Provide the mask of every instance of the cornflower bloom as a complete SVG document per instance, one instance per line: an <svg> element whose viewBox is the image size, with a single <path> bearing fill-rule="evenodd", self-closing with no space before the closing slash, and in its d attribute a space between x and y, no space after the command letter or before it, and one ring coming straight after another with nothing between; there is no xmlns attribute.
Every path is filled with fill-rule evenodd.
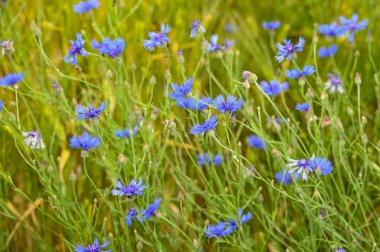
<svg viewBox="0 0 380 252"><path fill-rule="evenodd" d="M76 33L76 39L75 41L71 40L70 42L71 46L69 50L68 51L68 55L63 58L64 62L74 64L72 65L76 65L78 64L77 59L77 55L80 55L84 57L88 55L88 52L85 51L83 47L85 41L86 40L82 39L82 35L78 33L77 35Z"/></svg>
<svg viewBox="0 0 380 252"><path fill-rule="evenodd" d="M190 93L193 85L193 78L188 78L186 81L186 82L179 86L177 83L171 84L171 86L174 91L174 92L167 93L169 97L175 100L178 100Z"/></svg>
<svg viewBox="0 0 380 252"><path fill-rule="evenodd" d="M275 174L275 179L280 183L282 183L286 185L290 184L290 183L295 181L299 179L299 174L293 174L287 170L286 171L285 169L280 171Z"/></svg>
<svg viewBox="0 0 380 252"><path fill-rule="evenodd" d="M103 39L102 43L98 43L94 38L92 41L92 47L96 49L98 49L100 54L107 55L112 58L119 57L120 57L123 51L125 46L125 42L124 39L120 38L116 38L115 40L111 40L111 39L107 37Z"/></svg>
<svg viewBox="0 0 380 252"><path fill-rule="evenodd" d="M265 147L265 144L263 140L259 137L253 135L249 135L247 139L248 139L248 146L251 147L255 147L263 150L267 149Z"/></svg>
<svg viewBox="0 0 380 252"><path fill-rule="evenodd" d="M343 27L341 27L335 22L331 24L323 24L318 26L318 32L326 36L333 37L340 36L344 36L345 32L346 34L346 29Z"/></svg>
<svg viewBox="0 0 380 252"><path fill-rule="evenodd" d="M302 52L305 44L305 40L301 37L299 38L299 42L295 45L292 44L291 40L285 39L284 40L284 45L277 43L278 52L277 53L276 59L279 63L283 61L284 59L293 60L293 55L297 52Z"/></svg>
<svg viewBox="0 0 380 252"><path fill-rule="evenodd" d="M153 51L155 47L162 47L170 43L170 39L167 37L167 33L171 32L170 31L170 27L169 25L161 24L161 31L159 32L149 32L148 35L150 39L146 40L143 41L143 46L149 51Z"/></svg>
<svg viewBox="0 0 380 252"><path fill-rule="evenodd" d="M273 31L277 29L278 29L281 24L281 22L277 21L273 21L269 22L263 22L262 25L263 28Z"/></svg>
<svg viewBox="0 0 380 252"><path fill-rule="evenodd" d="M343 248L339 248L334 251L336 252L348 252Z"/></svg>
<svg viewBox="0 0 380 252"><path fill-rule="evenodd" d="M206 153L204 154L199 153L197 159L199 165L203 166L207 164L209 165L214 164L214 166L219 166L222 162L224 158L223 157L223 156L218 154L213 157L213 158L209 156L210 155Z"/></svg>
<svg viewBox="0 0 380 252"><path fill-rule="evenodd" d="M109 252L112 250L102 250L104 249L108 246L109 242L106 238L105 242L101 245L100 245L98 240L99 239L95 238L93 244L88 245L85 249L82 245L77 245L75 249L76 252Z"/></svg>
<svg viewBox="0 0 380 252"><path fill-rule="evenodd" d="M100 4L98 0L90 0L86 1L80 1L78 4L74 5L73 6L74 12L79 13L77 14L82 14L91 10L95 8L98 8Z"/></svg>
<svg viewBox="0 0 380 252"><path fill-rule="evenodd" d="M197 34L202 34L206 32L206 30L202 26L200 21L199 20L195 20L191 23L191 27L190 36L191 38L195 38Z"/></svg>
<svg viewBox="0 0 380 252"><path fill-rule="evenodd" d="M86 157L88 156L88 152L91 148L94 149L95 149L99 146L101 142L99 138L97 137L92 136L86 132L85 133L78 137L74 136L70 138L70 146L73 148L81 148L82 150L82 157Z"/></svg>
<svg viewBox="0 0 380 252"><path fill-rule="evenodd" d="M212 102L212 98L208 97L204 97L197 100L191 97L189 98L181 98L177 100L177 103L178 107L183 108L202 111L208 107Z"/></svg>
<svg viewBox="0 0 380 252"><path fill-rule="evenodd" d="M24 136L24 141L26 144L27 145L33 149L44 149L45 147L41 135L39 131L31 131L27 132L22 132L23 138Z"/></svg>
<svg viewBox="0 0 380 252"><path fill-rule="evenodd" d="M150 205L144 210L141 211L142 217L141 216L138 220L141 222L145 220L149 220L153 214L153 216L157 216L157 211L160 205L161 201L161 199L160 198L156 198L154 203Z"/></svg>
<svg viewBox="0 0 380 252"><path fill-rule="evenodd" d="M134 220L137 216L138 212L133 208L131 208L128 213L126 217L126 222L127 226L132 226L132 224L133 218Z"/></svg>
<svg viewBox="0 0 380 252"><path fill-rule="evenodd" d="M297 79L301 77L308 76L314 73L315 72L315 68L312 66L304 66L304 67L301 71L295 68L294 69L286 70L286 77L289 78Z"/></svg>
<svg viewBox="0 0 380 252"><path fill-rule="evenodd" d="M314 172L314 169L311 164L310 160L304 159L297 160L291 159L289 159L290 163L286 166L290 167L294 167L296 168L292 168L289 172L291 173L295 173L299 175L301 175L302 179L306 181L308 178L308 174Z"/></svg>
<svg viewBox="0 0 380 252"><path fill-rule="evenodd" d="M215 52L220 50L224 50L224 47L218 44L217 43L218 39L218 35L212 35L210 38L210 42L208 44L208 52Z"/></svg>
<svg viewBox="0 0 380 252"><path fill-rule="evenodd" d="M285 82L282 84L274 80L270 80L269 83L265 81L261 81L260 83L261 85L261 89L269 96L276 96L283 91L287 90L289 86L287 82Z"/></svg>
<svg viewBox="0 0 380 252"><path fill-rule="evenodd" d="M77 119L83 120L87 120L87 119L91 120L95 120L99 118L102 111L104 111L106 106L106 102L103 102L100 106L100 107L96 109L97 108L92 107L90 103L88 103L88 109L87 109L82 105L78 105L75 110L77 114Z"/></svg>
<svg viewBox="0 0 380 252"><path fill-rule="evenodd" d="M204 123L195 125L189 132L191 134L199 135L205 133L215 130L216 127L218 123L217 118L217 116L212 116L210 119L205 121Z"/></svg>
<svg viewBox="0 0 380 252"><path fill-rule="evenodd" d="M327 159L318 157L319 158L315 158L314 155L313 156L310 161L311 165L312 168L315 173L323 175L327 175L331 173L333 169L333 166L331 161Z"/></svg>
<svg viewBox="0 0 380 252"><path fill-rule="evenodd" d="M212 105L216 107L219 112L224 113L232 113L240 109L243 105L244 103L242 99L240 98L238 101L234 96L230 95L228 95L226 100L225 101L223 95L219 95L213 100L213 104Z"/></svg>
<svg viewBox="0 0 380 252"><path fill-rule="evenodd" d="M10 73L12 74L8 74L0 78L0 86L2 86L4 87L16 84L24 79L24 74L22 73Z"/></svg>
<svg viewBox="0 0 380 252"><path fill-rule="evenodd" d="M138 196L140 196L142 195L144 190L147 186L142 184L144 180L140 179L138 183L134 178L129 185L125 185L125 186L121 184L120 179L118 179L116 183L116 187L119 189L113 189L112 191L112 195L123 196L125 196L130 199L133 200Z"/></svg>
<svg viewBox="0 0 380 252"><path fill-rule="evenodd" d="M118 138L128 138L132 136L135 136L139 128L137 127L139 126L136 126L132 129L126 128L124 131L120 129L116 130L115 135Z"/></svg>
<svg viewBox="0 0 380 252"><path fill-rule="evenodd" d="M232 24L226 23L228 24L225 24L224 28L227 33L233 33L237 31L238 30L238 26Z"/></svg>
<svg viewBox="0 0 380 252"><path fill-rule="evenodd" d="M310 109L310 105L307 103L301 103L303 104L297 103L295 108L297 109L295 110L304 111L308 111Z"/></svg>
<svg viewBox="0 0 380 252"><path fill-rule="evenodd" d="M341 16L339 19L342 26L345 30L349 32L348 41L352 43L353 41L354 43L354 32L357 31L363 30L368 24L368 20L365 20L361 22L358 22L358 15L354 13L350 19L346 19L345 17Z"/></svg>
<svg viewBox="0 0 380 252"><path fill-rule="evenodd" d="M5 41L1 41L0 43L2 54L2 56L4 56L6 51L7 52L10 54L15 51L14 47L13 46L13 40L3 40Z"/></svg>
<svg viewBox="0 0 380 252"><path fill-rule="evenodd" d="M330 93L335 93L336 91L340 93L343 93L344 91L342 84L342 80L335 74L330 74L329 72L328 76L328 80L325 84L325 89L329 90Z"/></svg>
<svg viewBox="0 0 380 252"><path fill-rule="evenodd" d="M337 50L338 50L338 46L334 44L333 44L329 47L321 47L318 51L318 56L321 57L330 57L336 54Z"/></svg>

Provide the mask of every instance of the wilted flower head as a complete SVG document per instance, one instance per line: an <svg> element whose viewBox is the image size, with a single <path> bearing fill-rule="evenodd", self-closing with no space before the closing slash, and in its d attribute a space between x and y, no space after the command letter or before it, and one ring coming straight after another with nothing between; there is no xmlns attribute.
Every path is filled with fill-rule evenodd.
<svg viewBox="0 0 380 252"><path fill-rule="evenodd" d="M277 53L276 59L279 63L283 61L284 59L293 60L293 55L297 52L302 52L305 44L305 40L301 37L299 38L299 42L295 45L292 44L291 40L285 39L284 40L284 45L277 43L278 52Z"/></svg>
<svg viewBox="0 0 380 252"><path fill-rule="evenodd" d="M142 217L141 216L138 220L141 222L150 219L152 215L155 216L156 216L158 208L159 208L161 201L161 199L160 198L156 198L154 203L150 205L144 210L141 211Z"/></svg>
<svg viewBox="0 0 380 252"><path fill-rule="evenodd" d="M228 95L226 100L225 101L223 95L219 95L213 100L213 104L212 105L216 107L219 112L224 113L232 113L240 109L243 105L244 103L242 99L238 99L231 95Z"/></svg>
<svg viewBox="0 0 380 252"><path fill-rule="evenodd" d="M267 149L265 147L265 144L263 140L259 137L253 135L249 135L247 139L248 139L248 146L251 147L255 147L263 150Z"/></svg>
<svg viewBox="0 0 380 252"><path fill-rule="evenodd" d="M338 50L338 46L334 44L333 44L329 47L321 47L318 51L318 56L321 57L330 57L336 54L337 50Z"/></svg>
<svg viewBox="0 0 380 252"><path fill-rule="evenodd" d="M119 57L120 57L123 51L125 46L125 42L124 39L120 38L116 38L115 40L111 40L111 39L107 37L103 39L102 43L98 43L94 38L92 41L92 47L96 49L98 49L100 54L107 55L112 58Z"/></svg>
<svg viewBox="0 0 380 252"><path fill-rule="evenodd" d="M0 44L2 52L2 56L6 55L5 54L5 52L8 52L10 54L15 51L14 47L13 46L13 40L3 40L5 41L1 41Z"/></svg>
<svg viewBox="0 0 380 252"><path fill-rule="evenodd" d="M223 160L224 159L223 156L218 154L212 157L208 156L210 155L206 153L204 154L199 153L198 156L197 160L199 165L203 166L207 164L209 165L214 164L214 166L219 166Z"/></svg>
<svg viewBox="0 0 380 252"><path fill-rule="evenodd" d="M97 148L100 144L101 142L99 138L97 137L92 136L86 132L85 133L78 137L74 136L70 138L70 146L73 148L80 148L85 151L89 151L91 147L92 148L94 149Z"/></svg>
<svg viewBox="0 0 380 252"><path fill-rule="evenodd" d="M260 82L262 90L269 96L276 96L283 91L287 90L289 86L287 82L285 82L282 84L274 80L269 81L269 83L265 81L262 81Z"/></svg>
<svg viewBox="0 0 380 252"><path fill-rule="evenodd" d="M86 1L82 1L75 5L73 5L74 12L81 14L89 11L95 8L98 8L100 4L99 1L100 0L90 0Z"/></svg>
<svg viewBox="0 0 380 252"><path fill-rule="evenodd" d="M64 57L63 61L64 60L67 63L73 63L71 64L76 65L78 64L76 56L79 55L83 56L84 57L88 55L88 52L85 51L83 47L83 46L85 42L83 38L82 40L82 35L78 33L77 35L76 33L76 40L74 41L72 40L70 41L71 47L68 51L68 55Z"/></svg>
<svg viewBox="0 0 380 252"><path fill-rule="evenodd" d="M191 134L199 135L210 131L215 130L216 127L218 123L217 118L217 116L212 116L210 119L205 121L204 123L195 125L189 132Z"/></svg>
<svg viewBox="0 0 380 252"><path fill-rule="evenodd" d="M352 43L353 41L354 43L354 32L356 31L363 30L368 24L368 20L365 20L361 22L358 22L358 15L354 13L350 19L346 19L345 17L341 16L339 19L342 26L345 30L349 32L348 41Z"/></svg>
<svg viewBox="0 0 380 252"><path fill-rule="evenodd" d="M249 83L253 83L257 81L258 78L257 75L249 71L244 70L242 74L242 76L243 80L249 82Z"/></svg>
<svg viewBox="0 0 380 252"><path fill-rule="evenodd" d="M22 73L10 73L12 74L8 74L0 78L0 86L2 86L4 87L16 84L24 79L24 74Z"/></svg>
<svg viewBox="0 0 380 252"><path fill-rule="evenodd" d="M88 103L88 109L87 109L82 105L80 105L76 106L76 108L77 118L83 120L87 119L94 120L99 118L100 117L100 113L104 110L106 106L106 102L103 102L100 106L100 107L96 109L97 108L92 107L90 103Z"/></svg>
<svg viewBox="0 0 380 252"><path fill-rule="evenodd" d="M191 29L190 36L192 38L196 37L197 34L205 33L207 31L202 26L200 21L198 20L194 20L191 25Z"/></svg>
<svg viewBox="0 0 380 252"><path fill-rule="evenodd" d="M165 45L170 43L170 39L167 37L167 33L171 32L170 31L170 27L169 25L161 24L161 31L159 32L149 32L148 35L150 39L149 40L145 40L143 41L143 45L147 50L152 51L153 51L155 47L161 47Z"/></svg>
<svg viewBox="0 0 380 252"><path fill-rule="evenodd" d="M42 138L39 131L30 131L28 132L22 132L23 138L24 136L24 141L26 144L27 145L33 149L44 149L45 147L44 142L43 144Z"/></svg>
<svg viewBox="0 0 380 252"><path fill-rule="evenodd" d="M76 252L109 252L112 250L102 250L104 249L108 246L109 242L106 238L105 242L101 245L100 245L98 240L99 239L95 238L93 244L88 245L85 249L82 245L77 245L75 249Z"/></svg>
<svg viewBox="0 0 380 252"><path fill-rule="evenodd" d="M263 28L274 31L275 30L281 25L281 22L277 21L273 21L271 22L263 22L262 25Z"/></svg>
<svg viewBox="0 0 380 252"><path fill-rule="evenodd" d="M297 103L295 108L297 109L295 110L304 111L308 111L310 109L310 105L307 103L301 103L303 104Z"/></svg>
<svg viewBox="0 0 380 252"><path fill-rule="evenodd" d="M146 187L146 185L142 185L143 181L141 178L137 184L137 181L133 179L129 185L125 185L125 186L121 184L120 179L118 179L116 183L116 187L119 189L113 189L112 191L112 195L123 196L125 196L133 200L137 197L135 196L140 196L142 195L144 190Z"/></svg>
<svg viewBox="0 0 380 252"><path fill-rule="evenodd" d="M330 93L335 93L336 91L340 93L343 93L344 91L342 84L342 80L335 74L330 74L329 72L328 76L328 80L325 84L325 89L329 90Z"/></svg>
<svg viewBox="0 0 380 252"><path fill-rule="evenodd" d="M315 68L312 66L304 66L304 67L301 71L295 68L294 69L286 70L286 77L289 78L297 79L304 76L308 76L314 73L315 72Z"/></svg>

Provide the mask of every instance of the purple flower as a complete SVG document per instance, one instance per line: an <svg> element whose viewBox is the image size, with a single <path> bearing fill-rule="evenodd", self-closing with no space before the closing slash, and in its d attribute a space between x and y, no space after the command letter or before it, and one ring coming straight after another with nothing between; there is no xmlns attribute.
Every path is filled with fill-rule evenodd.
<svg viewBox="0 0 380 252"><path fill-rule="evenodd" d="M361 22L358 22L358 15L354 13L350 19L346 19L346 18L342 16L339 18L340 22L345 29L345 30L349 32L348 41L352 43L353 41L354 43L354 32L356 31L363 30L368 24L368 20L365 20Z"/></svg>
<svg viewBox="0 0 380 252"><path fill-rule="evenodd" d="M327 175L331 173L333 169L333 166L331 161L327 159L323 158L314 158L314 155L311 160L311 166L314 172L318 173L322 175Z"/></svg>
<svg viewBox="0 0 380 252"><path fill-rule="evenodd" d="M318 51L318 56L321 57L330 57L336 54L337 50L338 50L338 46L334 44L333 44L329 47L321 47Z"/></svg>
<svg viewBox="0 0 380 252"><path fill-rule="evenodd" d="M318 32L326 36L333 37L340 36L344 36L345 32L346 34L346 29L343 27L337 26L339 25L335 22L331 24L327 24L319 25L318 28Z"/></svg>
<svg viewBox="0 0 380 252"><path fill-rule="evenodd" d="M94 241L94 243L89 245L85 248L81 245L77 245L75 249L76 252L109 252L112 250L101 250L104 249L108 246L109 242L106 238L105 242L101 245L100 246L97 238L95 238Z"/></svg>
<svg viewBox="0 0 380 252"><path fill-rule="evenodd" d="M203 166L207 164L208 165L214 164L215 167L220 165L224 158L223 157L223 156L218 154L213 157L213 158L209 156L210 155L206 153L204 154L199 153L198 156L197 160L199 165Z"/></svg>
<svg viewBox="0 0 380 252"><path fill-rule="evenodd" d="M344 91L342 84L342 80L335 74L330 74L329 72L328 76L328 80L325 84L325 89L329 90L330 93L335 93L337 90L339 93L343 93Z"/></svg>
<svg viewBox="0 0 380 252"><path fill-rule="evenodd" d="M277 43L278 52L277 53L276 59L279 63L283 61L284 59L293 60L293 55L297 52L302 52L305 44L305 40L301 37L299 38L299 42L295 45L292 44L291 40L285 39L284 40L284 45Z"/></svg>
<svg viewBox="0 0 380 252"><path fill-rule="evenodd" d="M160 205L161 201L161 199L160 198L156 198L154 203L148 206L146 209L141 211L142 217L141 216L138 220L141 222L145 220L149 220L153 214L153 216L155 216L157 215L157 211Z"/></svg>
<svg viewBox="0 0 380 252"><path fill-rule="evenodd" d="M135 200L136 196L140 196L142 195L144 190L146 187L146 185L142 185L143 181L141 178L137 184L137 182L134 178L129 185L125 185L125 186L121 184L120 179L118 179L116 183L116 187L119 189L113 189L112 191L112 195L122 196L126 196L127 198Z"/></svg>
<svg viewBox="0 0 380 252"><path fill-rule="evenodd" d="M68 51L68 55L63 58L63 60L67 63L73 63L71 64L76 65L78 64L76 56L79 55L83 56L84 57L88 55L88 52L85 51L83 47L83 46L85 42L82 38L82 35L78 33L77 35L76 33L76 40L74 41L72 40L70 41L71 47Z"/></svg>
<svg viewBox="0 0 380 252"><path fill-rule="evenodd" d="M88 109L87 109L82 105L80 105L76 106L77 119L83 120L87 119L94 120L99 118L102 111L104 111L106 106L106 102L103 102L100 106L100 107L96 109L97 108L92 107L90 103L88 103Z"/></svg>
<svg viewBox="0 0 380 252"><path fill-rule="evenodd" d="M131 208L128 213L126 217L126 222L127 226L132 226L132 224L133 218L134 220L137 216L138 212L133 208Z"/></svg>
<svg viewBox="0 0 380 252"><path fill-rule="evenodd" d="M217 43L218 39L218 35L212 35L210 38L210 42L208 44L208 52L215 52L220 50L224 50L224 47L218 44Z"/></svg>
<svg viewBox="0 0 380 252"><path fill-rule="evenodd" d="M2 86L4 87L16 84L24 79L24 74L22 73L10 73L0 78L0 86Z"/></svg>
<svg viewBox="0 0 380 252"><path fill-rule="evenodd" d="M287 90L289 86L287 82L285 82L282 84L274 80L269 81L269 83L265 81L262 81L260 82L262 90L269 96L276 96L283 91Z"/></svg>
<svg viewBox="0 0 380 252"><path fill-rule="evenodd" d="M26 144L27 145L33 149L44 149L45 147L44 143L43 142L42 137L39 131L31 131L27 132L22 132L23 138L24 136L24 141Z"/></svg>
<svg viewBox="0 0 380 252"><path fill-rule="evenodd" d="M307 103L301 103L303 104L297 103L295 108L297 109L295 110L304 111L308 111L310 109L310 105Z"/></svg>
<svg viewBox="0 0 380 252"><path fill-rule="evenodd" d="M86 2L87 1L82 1L75 5L73 5L74 12L79 13L77 14L82 14L86 12L89 12L91 9L98 8L100 4L98 0L89 0Z"/></svg>
<svg viewBox="0 0 380 252"><path fill-rule="evenodd" d="M224 49L226 50L231 48L235 45L236 41L237 40L231 40L233 41L227 40L225 40Z"/></svg>
<svg viewBox="0 0 380 252"><path fill-rule="evenodd" d="M206 30L202 26L200 21L198 20L194 20L191 25L191 29L190 36L191 38L195 38L198 33L201 34L206 32Z"/></svg>
<svg viewBox="0 0 380 252"><path fill-rule="evenodd" d="M303 180L307 180L308 178L308 174L314 172L314 168L312 166L310 161L306 159L295 160L293 159L289 159L290 163L286 166L290 167L294 167L296 168L292 168L289 172L291 173L295 173L299 175L301 175Z"/></svg>
<svg viewBox="0 0 380 252"><path fill-rule="evenodd" d="M73 148L81 148L85 151L89 151L90 148L94 148L93 149L97 148L97 146L99 146L101 142L99 138L98 137L94 137L85 132L85 133L78 137L74 136L70 138L70 146Z"/></svg>
<svg viewBox="0 0 380 252"><path fill-rule="evenodd" d="M265 147L264 141L259 137L253 135L249 135L247 139L248 139L248 143L249 147L255 147L263 150L267 149Z"/></svg>
<svg viewBox="0 0 380 252"><path fill-rule="evenodd" d="M103 39L102 43L98 43L95 39L93 40L92 41L92 47L96 49L98 49L100 54L107 55L112 58L119 57L120 57L123 51L125 46L125 42L123 38L118 38L114 40L112 40L107 37Z"/></svg>
<svg viewBox="0 0 380 252"><path fill-rule="evenodd" d="M277 21L274 21L270 22L263 22L262 25L263 28L274 31L274 30L278 29L281 24L281 22Z"/></svg>
<svg viewBox="0 0 380 252"><path fill-rule="evenodd" d="M315 68L312 66L304 66L304 67L301 71L297 69L293 68L295 69L286 70L286 77L289 78L297 79L304 76L308 76L314 73L315 72Z"/></svg>
<svg viewBox="0 0 380 252"><path fill-rule="evenodd" d="M128 138L132 136L135 136L139 128L137 127L139 126L136 126L132 129L126 128L124 131L120 129L116 130L115 134L117 138Z"/></svg>
<svg viewBox="0 0 380 252"><path fill-rule="evenodd" d="M243 214L243 212L242 208L239 208L238 211L238 221L239 225L241 223L245 223L249 221L251 218L252 220L252 214L249 212L248 212L245 214Z"/></svg>
<svg viewBox="0 0 380 252"><path fill-rule="evenodd" d="M240 98L238 101L234 96L230 95L228 95L226 100L225 101L223 95L219 95L213 100L213 104L212 105L216 107L219 112L224 113L232 113L240 109L241 105L242 107L244 103L242 99Z"/></svg>
<svg viewBox="0 0 380 252"><path fill-rule="evenodd" d="M205 121L204 123L195 125L189 132L191 134L199 135L210 131L215 130L216 127L218 123L217 118L217 116L212 116L210 119Z"/></svg>
<svg viewBox="0 0 380 252"><path fill-rule="evenodd" d="M193 78L188 78L186 81L186 82L179 86L177 83L173 84L171 84L171 86L174 91L175 92L168 93L168 96L173 99L176 100L178 100L190 93L193 85Z"/></svg>
<svg viewBox="0 0 380 252"><path fill-rule="evenodd" d="M343 248L339 248L334 251L336 252L348 252Z"/></svg>
<svg viewBox="0 0 380 252"><path fill-rule="evenodd" d="M155 47L162 47L165 45L170 43L170 39L167 37L167 33L171 32L170 31L170 27L169 25L161 24L161 31L159 32L152 32L152 31L148 33L148 37L151 39L145 40L143 42L143 46L149 51L153 51Z"/></svg>
<svg viewBox="0 0 380 252"><path fill-rule="evenodd" d="M280 183L285 183L283 184L287 185L294 181L299 179L299 174L293 174L287 170L283 169L285 170L280 171L275 174L275 179Z"/></svg>

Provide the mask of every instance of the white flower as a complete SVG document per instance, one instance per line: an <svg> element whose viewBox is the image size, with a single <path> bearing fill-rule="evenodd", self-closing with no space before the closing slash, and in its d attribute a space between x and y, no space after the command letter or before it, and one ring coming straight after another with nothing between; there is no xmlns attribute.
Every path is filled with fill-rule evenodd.
<svg viewBox="0 0 380 252"><path fill-rule="evenodd" d="M39 132L37 131L31 131L29 132L22 132L23 138L24 136L24 141L26 144L27 145L33 149L44 149L45 147L44 142L43 144L42 138Z"/></svg>

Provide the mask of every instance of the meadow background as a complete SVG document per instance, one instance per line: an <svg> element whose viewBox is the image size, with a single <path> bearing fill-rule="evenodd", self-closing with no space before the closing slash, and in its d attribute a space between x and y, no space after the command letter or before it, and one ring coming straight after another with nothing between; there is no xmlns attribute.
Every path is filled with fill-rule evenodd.
<svg viewBox="0 0 380 252"><path fill-rule="evenodd" d="M130 0L101 1L100 7L82 15L72 12L77 1L39 0L3 0L0 6L0 40L14 40L15 53L0 58L0 73L23 72L26 78L19 84L17 102L13 88L0 88L0 98L7 108L0 113L0 248L5 251L73 251L77 244L90 244L96 236L102 242L108 237L112 251L237 251L333 251L341 247L349 251L379 251L380 231L380 146L380 85L379 66L380 10L378 1L322 1L312 0L250 1L156 1ZM184 111L168 98L165 87L173 83L181 83L190 76L195 78L192 94L211 96L233 94L246 102L234 120L219 124L214 137L189 135L191 126L207 119L210 112ZM305 50L297 55L298 65L314 65L318 73L308 77L308 85L302 86L294 80L288 80L290 88L275 98L266 97L253 83L248 90L240 85L243 69L256 73L259 81L274 79L285 81L285 70L292 67L289 61L279 64L275 60L275 43L287 38L297 41L300 35L306 39ZM355 33L355 44L350 44L345 37L332 40L340 47L333 59L317 58L316 53L319 47L329 45L332 41L317 33L317 25L336 21L339 16L350 17L357 12L360 20L369 19L368 29ZM274 174L286 167L289 158L297 159L310 158L313 153L332 161L335 170L328 176L311 176L307 182L300 180L288 186L275 181ZM198 18L206 29L205 38L217 33L220 40L235 39L237 44L229 52L201 54L202 38L189 39L190 23ZM239 207L252 213L253 218L228 237L206 238L203 226L235 217ZM162 198L158 216L146 222L136 222L129 228L125 223L125 216L130 206L136 204L143 208L155 198ZM92 38L99 40L105 37L125 39L126 47L119 61L99 55L90 45ZM110 194L118 177L125 183L142 177L147 187L143 195L133 202ZM84 160L80 151L69 146L69 137L80 134L85 130L102 137L102 144ZM168 53L162 48L149 52L141 45L149 31L158 31L162 22L170 25ZM64 63L63 59L76 33L82 33L86 43L84 48L92 54L79 58L79 66ZM98 123L76 120L75 106L79 104L99 106L104 100L108 104ZM344 94L330 94L323 90L328 72L340 72L345 90ZM46 147L42 150L31 150L23 141L22 132L39 129ZM223 154L224 159L220 167L197 165L197 153ZM246 138L252 134L260 136L266 144L266 150L248 147ZM115 138L115 130L136 127L140 128L135 136L124 140ZM272 35L261 27L263 21L281 20L281 27ZM309 115L294 109L296 103L307 100L313 105ZM266 118L282 117L289 120L281 125L267 122ZM185 62L178 64L178 49L182 49ZM165 129L165 119L175 123L175 128ZM231 33L225 30L226 23L235 27ZM361 76L361 83L355 83L355 73ZM53 87L54 80L61 88L58 92Z"/></svg>

